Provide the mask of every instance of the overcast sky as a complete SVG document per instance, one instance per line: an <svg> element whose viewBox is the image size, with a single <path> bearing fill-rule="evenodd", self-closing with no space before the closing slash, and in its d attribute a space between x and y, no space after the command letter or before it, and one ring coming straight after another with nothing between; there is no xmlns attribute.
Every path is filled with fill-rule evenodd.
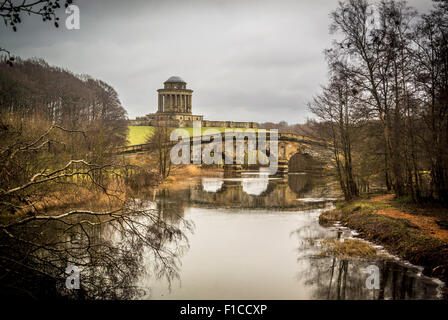
<svg viewBox="0 0 448 320"><path fill-rule="evenodd" d="M80 9L80 30L65 30L65 13L61 16L62 28L57 29L39 20L26 17L16 33L1 26L0 46L23 58L40 57L52 65L67 68L75 73L84 73L108 82L116 89L130 119L157 111L157 89L163 87L163 82L173 75L181 76L187 83L187 87L193 90L193 113L204 115L204 119L267 122L284 120L290 123L304 122L309 115L306 105L319 90L320 84L325 84L327 71L322 51L331 45L331 38L328 32L329 14L337 5L336 0L297 0L293 1L237 0L130 1L108 0L74 0ZM421 11L427 11L431 6L431 0L413 0L408 2Z"/></svg>

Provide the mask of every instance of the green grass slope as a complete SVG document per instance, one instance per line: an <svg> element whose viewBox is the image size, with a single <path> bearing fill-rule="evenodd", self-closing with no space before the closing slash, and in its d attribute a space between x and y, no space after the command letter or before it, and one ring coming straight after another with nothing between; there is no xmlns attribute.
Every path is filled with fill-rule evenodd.
<svg viewBox="0 0 448 320"><path fill-rule="evenodd" d="M128 145L135 145L142 144L146 143L148 138L154 133L155 127L149 126L129 126L129 130L127 139L128 141ZM206 131L210 129L215 129L221 132L225 132L226 128L222 127L201 127L202 134L207 133ZM179 128L187 130L191 137L193 134L193 127L188 127L186 128ZM259 132L265 129L258 129ZM233 130L232 128L228 130Z"/></svg>

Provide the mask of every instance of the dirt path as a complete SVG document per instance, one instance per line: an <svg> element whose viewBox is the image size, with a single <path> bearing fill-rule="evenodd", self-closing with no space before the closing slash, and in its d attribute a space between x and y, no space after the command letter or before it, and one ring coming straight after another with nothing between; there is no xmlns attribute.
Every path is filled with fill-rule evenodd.
<svg viewBox="0 0 448 320"><path fill-rule="evenodd" d="M442 228L435 222L439 219L433 217L413 214L396 209L392 208L377 210L378 214L389 216L389 217L399 219L405 219L423 231L431 235L432 236L448 242L448 230ZM369 200L372 202L379 202L386 203L390 204L394 196L393 194L386 194L388 195L377 196Z"/></svg>

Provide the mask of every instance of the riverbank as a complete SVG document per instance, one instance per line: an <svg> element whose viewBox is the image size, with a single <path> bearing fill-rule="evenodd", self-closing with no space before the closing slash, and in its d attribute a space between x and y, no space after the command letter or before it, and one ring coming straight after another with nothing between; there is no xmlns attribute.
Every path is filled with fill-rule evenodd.
<svg viewBox="0 0 448 320"><path fill-rule="evenodd" d="M343 225L359 232L360 237L383 246L390 252L414 264L424 267L423 274L432 277L436 277L448 284L448 231L445 226L448 218L448 209L433 207L418 207L395 200L391 194L352 202L336 202L336 209L323 212L319 219L321 225L328 226L339 220Z"/></svg>
<svg viewBox="0 0 448 320"><path fill-rule="evenodd" d="M30 199L32 206L25 206L24 208L15 210L14 215L0 215L0 220L9 221L9 219L24 216L40 214L54 214L59 213L63 210L79 209L95 211L108 211L120 208L128 199L143 196L153 196L158 192L165 189L176 190L181 190L196 182L198 178L207 177L221 177L224 171L214 168L202 168L192 165L174 167L169 177L162 181L155 174L143 177L135 177L133 182L138 186L138 190L134 190L131 186L124 183L110 182L107 186L107 192L100 188L87 188L80 185L66 185L60 190L50 191L44 196L34 199ZM142 182L140 178L146 180Z"/></svg>
<svg viewBox="0 0 448 320"><path fill-rule="evenodd" d="M198 166L194 165L184 165L173 168L171 173L163 182L156 186L156 189L159 190L165 189L176 190L184 189L192 183L195 178L210 177L223 177L223 170L215 168L202 168Z"/></svg>

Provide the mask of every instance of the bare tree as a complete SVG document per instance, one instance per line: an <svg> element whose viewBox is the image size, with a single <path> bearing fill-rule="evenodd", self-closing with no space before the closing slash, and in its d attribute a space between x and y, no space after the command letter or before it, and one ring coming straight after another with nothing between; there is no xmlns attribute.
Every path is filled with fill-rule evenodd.
<svg viewBox="0 0 448 320"><path fill-rule="evenodd" d="M88 139L88 133L78 130L69 130L57 125L52 125L41 133L42 128L29 125L33 122L21 120L15 123L10 113L1 122L0 170L2 177L0 185L0 210L1 214L0 231L0 293L42 298L50 295L91 299L104 298L108 299L131 298L144 294L148 290L135 283L145 270L141 259L151 259L152 272L155 277L164 277L170 281L177 277L178 259L188 245L185 234L191 226L179 216L171 222L161 219L158 209L148 209L147 203L135 201L125 193L116 191L116 186L123 186L124 179L123 172L129 166L115 162L89 163L90 156L82 146ZM82 197L84 188L90 193L100 192L110 199L103 205L89 210L89 204L86 199L73 210L64 211L60 206L51 211L40 205L45 197L54 198L55 194L75 193L75 197ZM65 270L68 265L75 265L82 270L81 290L74 295L65 289ZM71 144L79 145L77 157L84 154L85 158L76 158L64 163L55 150ZM20 130L17 124L25 126L28 130Z"/></svg>
<svg viewBox="0 0 448 320"><path fill-rule="evenodd" d="M17 31L17 25L22 23L23 15L33 15L42 17L43 21L53 22L56 28L60 25L58 24L59 18L57 15L57 11L63 2L65 7L67 7L74 2L71 0L22 0L18 1L12 0L5 0L0 3L0 15L3 19L4 24L8 27L11 27L15 31Z"/></svg>
<svg viewBox="0 0 448 320"><path fill-rule="evenodd" d="M64 7L66 8L73 3L73 0L21 0L20 1L14 0L4 0L0 2L0 15L6 27L10 27L15 32L17 31L17 27L23 20L23 15L34 16L40 16L44 22L53 22L54 26L58 29L59 23L58 11L61 7L61 3L64 3ZM6 60L8 65L12 66L15 59L7 49L0 47L0 53L5 53L7 58Z"/></svg>
<svg viewBox="0 0 448 320"><path fill-rule="evenodd" d="M356 133L359 120L358 114L356 114L354 93L348 85L348 79L336 69L334 75L328 87L324 88L322 94L314 98L313 102L308 105L310 109L322 122L320 126L319 137L330 142L329 146L333 151L335 166L338 179L346 200L350 201L359 195L358 187L354 177L352 155L352 143L353 137Z"/></svg>
<svg viewBox="0 0 448 320"><path fill-rule="evenodd" d="M332 21L331 30L340 36L326 53L331 59L330 69L334 70L335 65L356 94L351 107L369 121L367 128L379 138L374 127L380 123L383 143L378 143L378 139L367 138L376 145L377 150L363 150L359 157L367 156L374 161L381 161L378 153L383 152L382 163L376 167L384 170L384 180L388 190L393 190L397 196L410 196L416 202L421 201L426 196L446 202L447 194L447 127L446 83L447 57L447 28L446 24L447 8L446 1L435 1L435 10L428 15L418 16L415 10L407 6L405 2L388 1L372 4L367 1L348 0L339 3L338 7L331 15ZM426 171L430 172L430 191L426 187ZM366 173L366 162L358 169ZM353 175L358 176L362 181L362 176L358 172ZM354 147L360 152L364 148Z"/></svg>
<svg viewBox="0 0 448 320"><path fill-rule="evenodd" d="M171 164L170 153L172 145L170 142L170 136L172 129L167 127L156 127L153 133L148 138L148 142L151 143L152 155L156 160L160 177L164 180L170 175L171 171Z"/></svg>
<svg viewBox="0 0 448 320"><path fill-rule="evenodd" d="M415 47L413 51L414 67L414 76L415 86L418 93L416 97L417 102L420 106L419 114L423 121L423 125L416 135L416 139L420 144L431 169L431 195L448 204L448 95L448 26L446 22L448 18L448 6L446 1L435 1L435 8L430 14L422 16L422 20L416 28L413 40Z"/></svg>
<svg viewBox="0 0 448 320"><path fill-rule="evenodd" d="M178 217L177 223L166 222L160 218L157 210L149 209L139 209L142 204L131 203L117 210L98 212L83 210L75 210L55 215L40 215L18 218L0 226L0 237L2 245L0 252L0 290L9 296L14 295L37 298L59 297L63 296L80 299L131 299L148 293L150 288L143 286L136 281L148 271L156 278L164 277L170 282L178 277L179 258L188 247L188 241L184 233L190 229L189 224ZM81 273L80 291L69 291L65 288L66 268L70 265L76 265ZM151 260L150 267L142 263L143 258Z"/></svg>

